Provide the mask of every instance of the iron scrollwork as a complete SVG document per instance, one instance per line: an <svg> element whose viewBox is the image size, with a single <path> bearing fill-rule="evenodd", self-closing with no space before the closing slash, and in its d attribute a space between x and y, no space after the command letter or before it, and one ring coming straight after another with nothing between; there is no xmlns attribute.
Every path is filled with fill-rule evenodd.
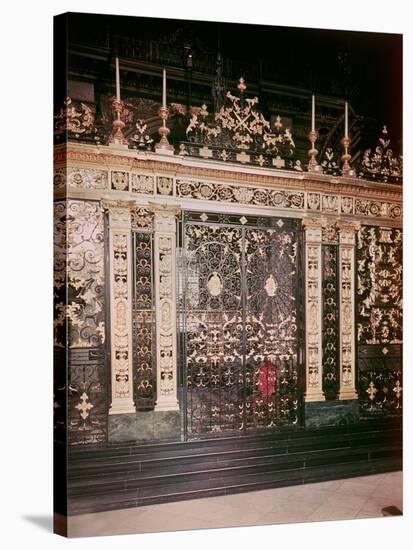
<svg viewBox="0 0 413 550"><path fill-rule="evenodd" d="M133 327L134 398L137 410L153 410L155 402L155 379L153 346L154 342L155 321L153 291L152 232L134 231L133 235L134 249L134 260L135 272L134 281L135 287L133 303Z"/></svg>
<svg viewBox="0 0 413 550"><path fill-rule="evenodd" d="M189 222L184 227L184 260L183 297L187 384L187 409L188 431L191 438L204 434L232 431L243 432L249 429L277 427L281 424L297 424L299 404L297 357L296 295L295 290L297 250L296 234L293 222L273 219L270 227L248 227L249 219L244 216L235 224L230 224L230 217L221 216L217 223ZM209 222L215 217L204 215L202 219Z"/></svg>
<svg viewBox="0 0 413 550"><path fill-rule="evenodd" d="M102 349L96 348L88 349L72 349L69 355L68 415L68 434L69 444L73 446L102 443L106 441L107 429L107 416L108 412L105 357Z"/></svg>
<svg viewBox="0 0 413 550"><path fill-rule="evenodd" d="M198 108L192 110L192 116L186 131L187 141L180 144L180 155L192 155L224 161L232 161L263 166L292 169L299 171L303 170L300 161L294 158L295 144L290 129L284 126L280 115L276 117L273 128L257 108L258 97L247 98L244 93L247 87L242 76L238 83L239 96L235 96L229 90L226 95L226 100L215 115L211 116L205 104Z"/></svg>
<svg viewBox="0 0 413 550"><path fill-rule="evenodd" d="M359 396L362 413L369 415L386 414L400 414L402 410L402 355L401 351L402 339L402 232L398 229L368 226L362 226L359 232L357 250L358 276L358 348L359 370Z"/></svg>
<svg viewBox="0 0 413 550"><path fill-rule="evenodd" d="M103 346L105 337L104 314L103 216L97 202L88 201L68 200L55 202L54 219L54 303L55 307L54 326L54 342L59 372L57 377L60 381L57 385L55 393L55 410L58 418L57 425L61 424L67 406L67 426L70 445L81 445L105 442L107 433L106 418L108 408L107 397L106 365ZM67 365L63 358L68 352L68 369L67 378L60 376L66 372Z"/></svg>
<svg viewBox="0 0 413 550"><path fill-rule="evenodd" d="M339 308L338 283L337 279L338 271L338 246L335 244L322 244L322 281L323 305L323 389L326 399L335 399L339 391L338 359L339 341Z"/></svg>

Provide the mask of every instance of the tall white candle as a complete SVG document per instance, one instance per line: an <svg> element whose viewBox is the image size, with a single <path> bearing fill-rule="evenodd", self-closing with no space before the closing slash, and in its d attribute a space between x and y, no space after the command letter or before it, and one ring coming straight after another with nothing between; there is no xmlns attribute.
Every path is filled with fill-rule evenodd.
<svg viewBox="0 0 413 550"><path fill-rule="evenodd" d="M313 93L312 98L312 114L311 131L314 132L315 132L315 96Z"/></svg>
<svg viewBox="0 0 413 550"><path fill-rule="evenodd" d="M348 138L348 104L346 100L345 105L345 138Z"/></svg>
<svg viewBox="0 0 413 550"><path fill-rule="evenodd" d="M166 71L167 70L163 69L163 92L162 99L163 107L166 108Z"/></svg>
<svg viewBox="0 0 413 550"><path fill-rule="evenodd" d="M120 81L119 64L119 60L117 56L115 60L116 74L116 98L119 102L120 100Z"/></svg>

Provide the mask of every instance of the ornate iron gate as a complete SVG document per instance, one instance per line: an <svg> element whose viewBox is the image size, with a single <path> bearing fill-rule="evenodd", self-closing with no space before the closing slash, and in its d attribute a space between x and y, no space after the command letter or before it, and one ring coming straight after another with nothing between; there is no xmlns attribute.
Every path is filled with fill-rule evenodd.
<svg viewBox="0 0 413 550"><path fill-rule="evenodd" d="M301 393L298 363L299 337L297 328L298 274L298 237L296 220L193 213L184 213L182 233L182 255L180 285L181 332L184 396L188 437L195 437L213 433L242 432L285 425L296 425L299 420Z"/></svg>

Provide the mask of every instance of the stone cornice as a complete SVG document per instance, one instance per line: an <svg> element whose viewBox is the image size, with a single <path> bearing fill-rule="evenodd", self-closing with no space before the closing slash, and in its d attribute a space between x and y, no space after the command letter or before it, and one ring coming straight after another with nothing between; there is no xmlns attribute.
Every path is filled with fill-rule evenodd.
<svg viewBox="0 0 413 550"><path fill-rule="evenodd" d="M296 190L332 193L343 195L350 195L360 198L381 199L402 202L402 187L398 185L374 182L355 178L336 177L323 174L314 175L307 172L295 172L231 164L225 164L218 162L184 158L178 156L168 157L153 153L138 153L132 150L112 148L107 146L101 146L73 143L55 146L55 166L73 165L88 167L124 169L150 173L165 174L181 178L193 178L218 181L223 183L248 184L277 188L285 188Z"/></svg>

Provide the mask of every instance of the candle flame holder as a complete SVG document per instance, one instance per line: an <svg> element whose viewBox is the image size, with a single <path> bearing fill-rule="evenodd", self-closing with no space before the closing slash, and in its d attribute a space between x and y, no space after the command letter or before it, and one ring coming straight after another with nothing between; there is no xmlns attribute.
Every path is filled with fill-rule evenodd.
<svg viewBox="0 0 413 550"><path fill-rule="evenodd" d="M169 154L173 154L174 150L173 146L169 143L168 138L171 130L167 127L166 122L169 116L169 112L167 106L162 106L159 111L159 115L162 121L162 126L157 130L161 138L158 144L156 145L155 150L162 153Z"/></svg>
<svg viewBox="0 0 413 550"><path fill-rule="evenodd" d="M351 156L349 153L349 149L351 141L349 137L348 136L343 138L342 143L344 149L344 153L341 158L343 162L342 169L341 171L343 176L353 176L355 175L355 171L351 168L350 164Z"/></svg>
<svg viewBox="0 0 413 550"><path fill-rule="evenodd" d="M317 163L316 157L319 151L315 147L315 143L318 137L318 133L312 129L308 134L308 138L311 144L311 147L308 152L308 155L310 158L307 168L308 172L321 172L322 170L321 166Z"/></svg>
<svg viewBox="0 0 413 550"><path fill-rule="evenodd" d="M113 131L110 139L110 143L116 145L124 145L128 143L123 133L123 131L125 124L121 119L121 113L123 109L123 102L115 98L112 103L112 109L115 115L112 125L113 127Z"/></svg>

